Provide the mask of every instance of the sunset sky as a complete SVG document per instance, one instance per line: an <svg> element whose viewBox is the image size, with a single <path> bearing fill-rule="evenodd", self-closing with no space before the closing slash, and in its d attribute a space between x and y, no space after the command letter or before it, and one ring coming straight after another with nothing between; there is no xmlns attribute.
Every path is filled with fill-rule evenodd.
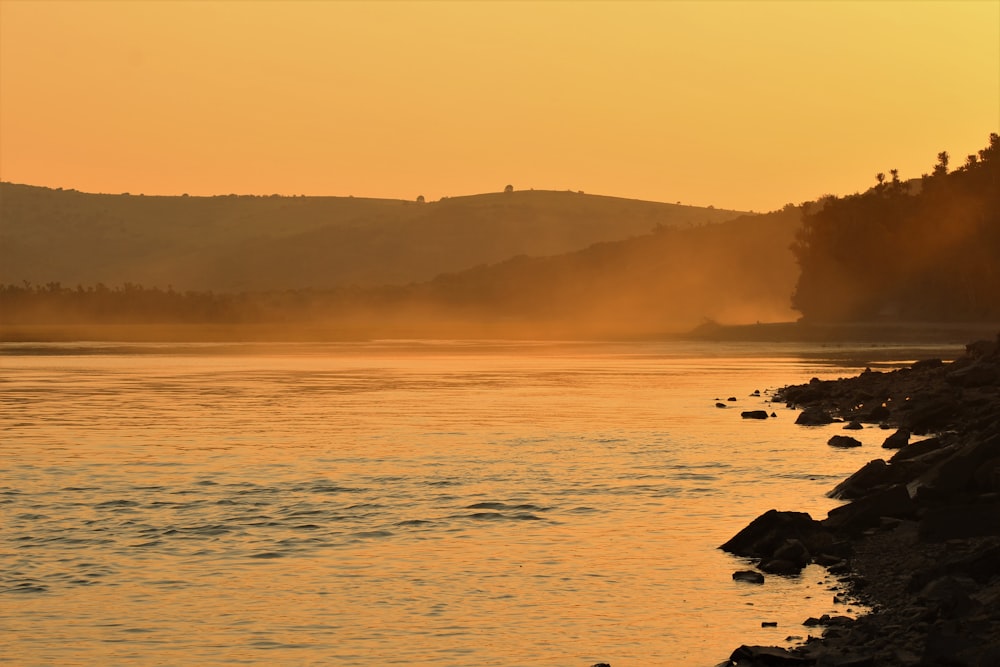
<svg viewBox="0 0 1000 667"><path fill-rule="evenodd" d="M508 182L518 189L553 189L738 209L769 210L830 194L847 194L874 185L876 172L897 168L905 179L931 171L938 151L948 150L956 167L1000 129L1000 0L933 2L238 2L73 2L0 0L0 180L93 192L163 194L306 194L428 199L501 190Z"/></svg>

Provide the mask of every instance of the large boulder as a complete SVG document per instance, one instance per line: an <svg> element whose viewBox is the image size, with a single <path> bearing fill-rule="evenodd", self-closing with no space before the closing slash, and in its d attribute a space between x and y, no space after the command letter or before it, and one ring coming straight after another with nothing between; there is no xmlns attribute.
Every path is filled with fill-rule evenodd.
<svg viewBox="0 0 1000 667"><path fill-rule="evenodd" d="M742 645L730 655L730 662L738 667L774 667L798 665L811 665L816 664L814 660L797 655L783 648L771 646L754 646Z"/></svg>
<svg viewBox="0 0 1000 667"><path fill-rule="evenodd" d="M896 432L886 438L882 445L883 448L890 449L900 449L908 445L911 434L907 429L898 429Z"/></svg>
<svg viewBox="0 0 1000 667"><path fill-rule="evenodd" d="M871 493L879 487L895 481L895 471L883 459L874 459L839 484L827 495L832 498L849 500L859 498Z"/></svg>
<svg viewBox="0 0 1000 667"><path fill-rule="evenodd" d="M897 518L901 519L914 517L916 508L905 486L901 484L896 484L889 487L872 493L845 505L832 509L821 525L832 531L854 535L859 534L868 528L878 525L882 517Z"/></svg>
<svg viewBox="0 0 1000 667"><path fill-rule="evenodd" d="M808 513L798 512L782 512L772 509L758 517L719 548L739 556L772 560L779 549L789 540L798 540L809 553L821 553L832 544L833 538L818 521L814 520Z"/></svg>
<svg viewBox="0 0 1000 667"><path fill-rule="evenodd" d="M828 440L827 444L833 447L842 448L850 448L861 447L862 443L853 437L841 435L834 435Z"/></svg>
<svg viewBox="0 0 1000 667"><path fill-rule="evenodd" d="M959 448L951 455L937 463L911 483L911 491L918 497L932 498L937 500L950 499L957 495L992 490L987 487L980 489L976 474L984 466L1000 456L1000 433L988 437Z"/></svg>
<svg viewBox="0 0 1000 667"><path fill-rule="evenodd" d="M816 407L807 407L799 414L795 422L798 425L812 426L829 424L834 422L834 418L824 409Z"/></svg>

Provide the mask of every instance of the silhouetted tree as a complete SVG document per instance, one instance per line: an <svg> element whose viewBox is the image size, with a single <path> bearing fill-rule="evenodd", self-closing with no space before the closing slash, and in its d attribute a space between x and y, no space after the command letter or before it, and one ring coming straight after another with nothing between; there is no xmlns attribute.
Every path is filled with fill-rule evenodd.
<svg viewBox="0 0 1000 667"><path fill-rule="evenodd" d="M504 189L504 193L511 193L515 190L511 184L507 184Z"/></svg>
<svg viewBox="0 0 1000 667"><path fill-rule="evenodd" d="M1000 273L995 268L1000 262L1000 135L990 135L990 145L979 153L978 159L949 174L947 152L939 153L933 176L924 178L922 192L910 196L893 169L893 187L877 187L866 193L842 197L828 196L806 212L792 248L801 270L792 305L810 320L855 320L875 318L895 318L915 320L980 320L1000 318Z"/></svg>

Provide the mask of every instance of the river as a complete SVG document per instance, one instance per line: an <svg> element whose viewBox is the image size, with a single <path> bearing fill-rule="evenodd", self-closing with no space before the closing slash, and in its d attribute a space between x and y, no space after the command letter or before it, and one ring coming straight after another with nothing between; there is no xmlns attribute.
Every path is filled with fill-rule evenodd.
<svg viewBox="0 0 1000 667"><path fill-rule="evenodd" d="M856 433L865 447L837 451L824 445L834 428L795 427L795 411L768 401L769 391L782 385L855 374L866 365L887 369L922 355L913 349L678 343L382 342L351 344L227 345L3 344L0 353L0 653L13 665L265 664L280 665L590 666L715 665L741 643L786 644L786 636L806 637L805 617L848 612L834 601L826 571L811 565L800 578L769 577L762 587L732 581L731 573L746 563L715 548L769 508L806 510L818 518L837 503L823 494L879 452L885 433L874 427ZM773 420L743 420L740 410L773 410Z"/></svg>

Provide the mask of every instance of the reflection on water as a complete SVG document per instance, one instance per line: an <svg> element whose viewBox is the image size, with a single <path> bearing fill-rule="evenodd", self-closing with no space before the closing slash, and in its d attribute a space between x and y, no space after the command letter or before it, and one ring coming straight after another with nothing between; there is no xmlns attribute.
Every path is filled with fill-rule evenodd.
<svg viewBox="0 0 1000 667"><path fill-rule="evenodd" d="M123 663L410 665L616 665L715 664L739 643L781 643L788 635L807 635L800 622L810 615L840 612L818 567L793 580L770 577L763 588L734 583L729 575L743 563L714 549L766 508L803 509L821 517L834 503L822 496L837 480L873 457L884 434L871 430L862 449L829 451L829 430L794 427L792 412L749 395L755 389L854 372L788 347L735 346L374 343L253 349L237 346L4 346L0 360L0 423L4 464L0 472L0 615L5 657L25 665ZM764 407L779 414L773 421L741 420L738 410ZM731 395L740 399L723 411L713 404Z"/></svg>

